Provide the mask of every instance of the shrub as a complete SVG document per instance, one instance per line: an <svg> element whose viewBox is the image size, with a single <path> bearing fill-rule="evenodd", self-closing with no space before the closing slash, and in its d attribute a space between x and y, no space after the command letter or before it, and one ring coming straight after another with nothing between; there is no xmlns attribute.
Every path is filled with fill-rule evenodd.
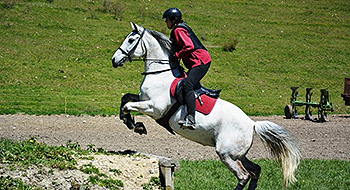
<svg viewBox="0 0 350 190"><path fill-rule="evenodd" d="M5 8L9 9L13 8L16 3L16 0L5 0L2 6Z"/></svg>
<svg viewBox="0 0 350 190"><path fill-rule="evenodd" d="M238 43L238 39L237 38L233 38L232 40L227 42L227 43L224 44L223 49L224 51L228 51L231 52L235 50Z"/></svg>
<svg viewBox="0 0 350 190"><path fill-rule="evenodd" d="M122 13L124 9L121 2L120 1L114 2L108 0L104 0L102 9L101 11L105 13L109 13L114 14L115 18L115 20L122 20Z"/></svg>

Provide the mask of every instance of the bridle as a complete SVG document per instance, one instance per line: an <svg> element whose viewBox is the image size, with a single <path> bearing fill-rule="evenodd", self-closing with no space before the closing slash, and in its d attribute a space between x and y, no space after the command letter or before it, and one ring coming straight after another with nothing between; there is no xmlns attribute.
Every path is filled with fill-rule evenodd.
<svg viewBox="0 0 350 190"><path fill-rule="evenodd" d="M151 61L158 62L160 63L165 61L169 62L169 60L156 59L148 58L139 58L133 59L131 56L131 55L135 50L140 42L141 42L142 38L143 37L146 30L147 29L144 29L140 36L138 40L132 48L128 52L120 47L118 48L122 53L123 54L127 56L129 61L131 62L134 61ZM148 72L144 72L140 74L142 75L158 74L160 73L176 69L177 67L173 67L175 68L171 68L158 71ZM138 33L137 29L136 31L135 29L134 32Z"/></svg>
<svg viewBox="0 0 350 190"><path fill-rule="evenodd" d="M142 33L141 33L139 38L138 40L134 46L134 47L131 48L129 52L128 52L124 50L120 47L117 49L119 50L125 55L127 56L129 61L132 62L134 59L131 58L131 55L135 50L140 42L141 42L142 38L143 37L146 30L145 28ZM135 29L134 32L138 33L137 29L136 31Z"/></svg>

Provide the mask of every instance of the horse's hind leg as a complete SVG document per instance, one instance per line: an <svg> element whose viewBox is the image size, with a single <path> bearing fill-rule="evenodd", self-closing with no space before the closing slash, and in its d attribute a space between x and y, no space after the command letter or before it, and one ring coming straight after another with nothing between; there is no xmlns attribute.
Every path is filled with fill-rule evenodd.
<svg viewBox="0 0 350 190"><path fill-rule="evenodd" d="M261 169L262 168L258 165L252 162L245 157L244 156L241 160L242 163L245 169L247 169L251 177L251 180L248 187L248 190L255 190L257 187L257 183L260 175Z"/></svg>
<svg viewBox="0 0 350 190"><path fill-rule="evenodd" d="M218 152L218 154L221 160L229 169L235 175L238 180L238 183L234 190L243 190L250 178L250 174L249 173L245 168L240 160L237 159L239 158L234 158L233 156L228 153L222 153Z"/></svg>
<svg viewBox="0 0 350 190"><path fill-rule="evenodd" d="M238 183L235 190L242 190L246 186L250 179L251 175L248 168L247 169L242 161L242 158L245 162L245 156L250 148L252 143L253 133L253 127L252 122L248 121L246 123L242 122L243 123L232 122L231 120L227 120L221 127L220 133L217 135L216 142L216 151L220 158L223 163L229 168L231 172L235 174L236 178L238 179ZM226 123L233 123L229 125Z"/></svg>

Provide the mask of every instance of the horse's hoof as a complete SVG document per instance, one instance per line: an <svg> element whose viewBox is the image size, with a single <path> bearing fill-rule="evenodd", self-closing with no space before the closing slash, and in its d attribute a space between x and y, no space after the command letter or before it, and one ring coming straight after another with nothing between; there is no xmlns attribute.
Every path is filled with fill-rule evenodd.
<svg viewBox="0 0 350 190"><path fill-rule="evenodd" d="M121 119L126 126L131 130L132 129L134 129L135 125L135 123L134 118L129 114L125 114L127 115L123 115L122 114Z"/></svg>
<svg viewBox="0 0 350 190"><path fill-rule="evenodd" d="M135 125L134 132L141 134L139 135L146 134L147 134L147 131L143 123L141 122L137 122Z"/></svg>
<svg viewBox="0 0 350 190"><path fill-rule="evenodd" d="M131 130L135 128L134 121L132 120L130 120L126 118L124 118L123 121L124 124Z"/></svg>

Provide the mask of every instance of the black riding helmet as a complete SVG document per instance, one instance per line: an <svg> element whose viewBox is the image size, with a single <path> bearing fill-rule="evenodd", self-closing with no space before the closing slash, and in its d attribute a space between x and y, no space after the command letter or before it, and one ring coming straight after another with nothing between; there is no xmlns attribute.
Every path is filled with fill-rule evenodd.
<svg viewBox="0 0 350 190"><path fill-rule="evenodd" d="M176 8L170 8L166 10L163 15L163 19L169 18L170 20L174 20L176 22L180 22L182 19L182 11L181 13L180 9Z"/></svg>

